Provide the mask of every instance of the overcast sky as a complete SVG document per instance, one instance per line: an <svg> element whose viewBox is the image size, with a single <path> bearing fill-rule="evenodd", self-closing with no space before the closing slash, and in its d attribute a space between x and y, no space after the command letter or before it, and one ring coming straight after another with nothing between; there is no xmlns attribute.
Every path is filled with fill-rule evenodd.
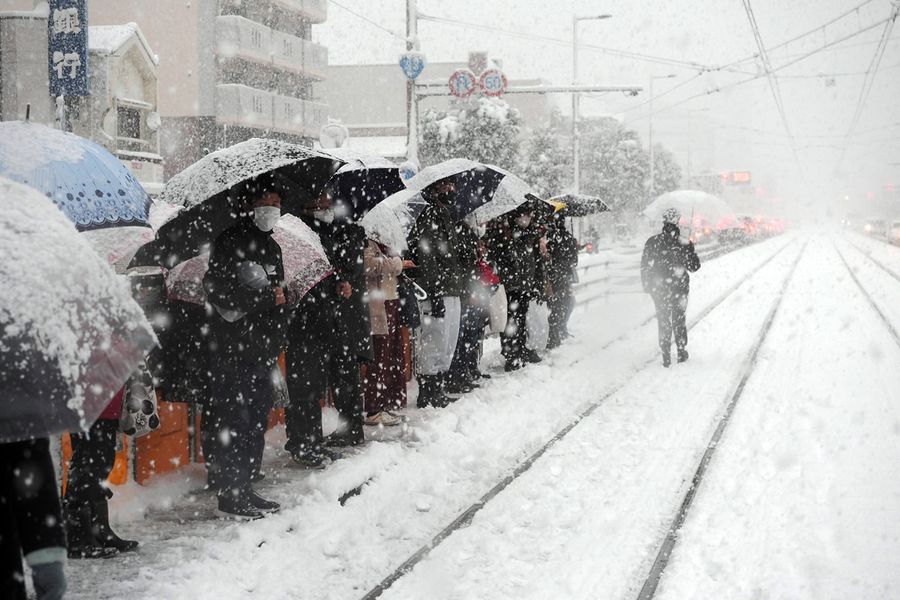
<svg viewBox="0 0 900 600"><path fill-rule="evenodd" d="M795 135L799 164L795 159L766 76L708 96L704 92L761 74L762 62L751 58L759 52L742 0L602 0L418 0L420 13L516 32L519 36L445 23L420 20L420 41L429 61L465 61L468 50L485 50L504 61L504 70L512 77L540 77L557 84L572 82L572 16L611 13L613 19L580 22L579 80L584 83L648 85L649 77L674 74L676 78L655 80L653 136L686 161L690 125L695 170L752 169L758 182L776 187L785 200L806 196L804 204L847 194L864 200L866 192L900 180L900 27L894 28L846 155L838 164L844 137L850 128L865 77L885 27L881 25L777 72L788 129ZM781 49L775 46L823 25L859 5L863 0L751 0L751 5L773 68L888 17L891 11L891 0L870 0L849 16ZM314 39L328 46L332 64L395 62L404 45L406 0L331 0L328 23L314 27ZM585 114L615 114L646 136L647 124L647 90L636 99L617 94L583 100ZM590 45L700 65L664 64L608 54ZM740 73L701 69L718 67L749 58L735 67ZM821 76L836 74L832 86ZM699 96L676 107L667 107L694 96Z"/></svg>

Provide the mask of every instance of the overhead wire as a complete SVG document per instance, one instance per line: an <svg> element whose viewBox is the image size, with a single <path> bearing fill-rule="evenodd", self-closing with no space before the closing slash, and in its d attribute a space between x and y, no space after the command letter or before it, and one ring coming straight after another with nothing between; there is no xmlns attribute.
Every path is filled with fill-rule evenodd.
<svg viewBox="0 0 900 600"><path fill-rule="evenodd" d="M858 125L876 77L895 22L900 12L900 0L892 0L891 13L887 20L878 45L866 71L855 110L845 138L845 146L838 160L836 168L839 169L846 155L846 146Z"/></svg>
<svg viewBox="0 0 900 600"><path fill-rule="evenodd" d="M372 25L378 29L402 41L406 41L406 37L384 26L370 18L350 8L335 0L329 0L329 2L361 20L366 22Z"/></svg>
<svg viewBox="0 0 900 600"><path fill-rule="evenodd" d="M781 121L788 138L796 161L800 163L799 155L796 148L796 141L791 131L790 125L787 117L778 81L773 72L771 63L760 32L750 0L742 0L749 21L753 32L754 37L759 53Z"/></svg>

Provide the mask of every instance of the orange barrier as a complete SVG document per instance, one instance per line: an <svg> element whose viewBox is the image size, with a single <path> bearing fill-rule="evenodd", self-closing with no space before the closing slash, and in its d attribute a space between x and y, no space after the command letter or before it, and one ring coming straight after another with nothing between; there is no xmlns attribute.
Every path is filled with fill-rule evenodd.
<svg viewBox="0 0 900 600"><path fill-rule="evenodd" d="M190 443L188 404L159 401L158 408L161 426L156 431L135 440L134 478L137 483L144 484L153 476L170 472L190 462L189 448Z"/></svg>

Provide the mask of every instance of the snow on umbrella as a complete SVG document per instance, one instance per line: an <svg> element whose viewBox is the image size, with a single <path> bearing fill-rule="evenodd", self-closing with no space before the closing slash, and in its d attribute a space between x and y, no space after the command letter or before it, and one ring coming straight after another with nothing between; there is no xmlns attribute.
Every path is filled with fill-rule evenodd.
<svg viewBox="0 0 900 600"><path fill-rule="evenodd" d="M425 169L407 182L408 189L394 194L373 208L361 221L369 237L396 250L401 251L407 248L406 239L420 214L430 204L423 195L431 185L444 180L452 180L457 187L453 202L450 207L451 218L458 222L472 213L479 223L485 223L516 209L527 201L538 199L523 180L499 167L479 163L465 159L452 159Z"/></svg>
<svg viewBox="0 0 900 600"><path fill-rule="evenodd" d="M127 281L117 276L51 201L34 189L0 177L0 277L5 282L0 291L0 407L0 443L72 430L87 429L103 410L157 340L139 305L132 299Z"/></svg>
<svg viewBox="0 0 900 600"><path fill-rule="evenodd" d="M79 136L30 122L10 121L0 123L0 176L25 184L50 198L75 225L78 230L83 231L108 227L131 226L149 227L148 216L150 198L124 164L100 145Z"/></svg>
<svg viewBox="0 0 900 600"><path fill-rule="evenodd" d="M155 264L170 267L203 253L217 235L235 224L246 207L246 186L261 177L271 177L273 187L282 197L282 212L297 214L303 207L311 204L331 177L344 164L340 160L305 147L276 140L254 138L207 155L170 179L160 196L161 201L185 208L160 227L153 242L142 247L134 257L131 266Z"/></svg>
<svg viewBox="0 0 900 600"><path fill-rule="evenodd" d="M730 206L723 200L709 193L697 190L678 190L659 195L642 213L652 220L662 221L665 211L671 208L677 209L683 218L692 222L694 216L702 217L710 221L727 220L737 221L734 213Z"/></svg>
<svg viewBox="0 0 900 600"><path fill-rule="evenodd" d="M582 194L566 194L550 198L550 201L559 202L565 205L561 210L563 216L570 217L582 217L609 211L609 207L601 198Z"/></svg>
<svg viewBox="0 0 900 600"><path fill-rule="evenodd" d="M359 222L367 212L384 199L406 187L399 173L399 167L383 157L361 153L347 149L335 149L327 151L331 155L347 162L332 177L327 186L333 197L336 218L343 221Z"/></svg>
<svg viewBox="0 0 900 600"><path fill-rule="evenodd" d="M273 237L281 248L287 289L295 302L301 298L318 283L333 272L317 234L299 219L291 215L284 215L273 230ZM204 305L207 299L203 283L203 279L208 269L209 255L204 254L192 258L176 266L169 271L166 278L167 295L169 299Z"/></svg>

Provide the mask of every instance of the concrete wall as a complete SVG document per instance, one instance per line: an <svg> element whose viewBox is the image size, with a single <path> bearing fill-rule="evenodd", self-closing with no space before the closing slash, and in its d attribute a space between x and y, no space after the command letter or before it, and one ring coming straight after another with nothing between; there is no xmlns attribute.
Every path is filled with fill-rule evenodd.
<svg viewBox="0 0 900 600"><path fill-rule="evenodd" d="M214 68L212 60L212 33L200 34L201 17L205 24L202 29L212 30L215 11L215 0L194 0L190 2L183 0L89 0L88 6L90 25L117 25L130 22L138 24L152 49L159 57L158 77L161 84L159 92L159 113L164 117L205 116L214 114Z"/></svg>
<svg viewBox="0 0 900 600"><path fill-rule="evenodd" d="M47 20L43 18L33 18L14 16L0 17L0 120L20 120L25 118L26 104L31 104L31 117L33 121L50 124L54 117L49 94L47 31ZM31 6L19 7L27 11Z"/></svg>

